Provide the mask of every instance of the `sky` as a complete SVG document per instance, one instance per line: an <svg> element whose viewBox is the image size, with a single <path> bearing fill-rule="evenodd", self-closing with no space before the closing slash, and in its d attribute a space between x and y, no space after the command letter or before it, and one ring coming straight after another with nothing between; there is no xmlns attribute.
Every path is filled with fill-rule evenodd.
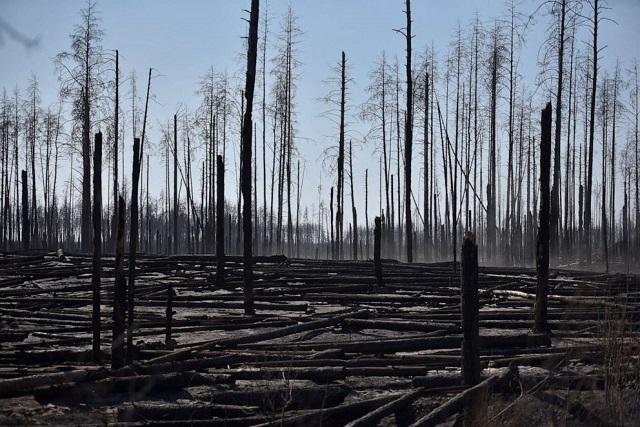
<svg viewBox="0 0 640 427"><path fill-rule="evenodd" d="M122 75L128 77L134 68L138 73L138 92L143 95L149 66L158 72L151 85L155 98L149 107L150 143L158 143L160 123L166 123L175 112L186 106L193 112L200 102L194 94L200 79L210 66L243 77L246 65L241 55L247 28L245 9L250 7L250 0L192 0L178 1L156 0L99 0L98 4L105 36L102 45L107 50L119 49ZM364 101L369 72L381 51L385 50L391 59L396 54L404 67L405 39L392 30L405 27L404 0L270 0L269 5L271 30L278 31L283 15L290 3L304 34L298 47L301 65L298 86L298 148L305 161L303 204L317 207L318 185L322 184L325 200L334 179L321 168L323 151L336 141L337 129L331 121L320 115L327 107L317 101L330 90L325 84L344 49L351 67L353 106ZM57 54L70 48L69 34L80 21L79 11L87 4L85 0L0 0L0 24L4 23L0 36L0 86L10 92L16 85L24 91L32 73L38 78L43 107L56 101L58 84L52 59ZM459 25L466 30L477 13L484 22L507 15L507 0L413 0L413 48L418 51L433 43L441 57L448 48ZM624 67L640 56L640 0L610 0L606 16L616 22L604 22L601 30L602 62L611 64L619 57ZM521 57L520 73L534 77L537 57L550 17L538 15ZM353 175L363 177L365 168L370 169L370 185L377 185L378 155L372 153L372 147L364 147L354 154L357 158ZM27 49L7 32L7 25L29 38L39 40L37 46ZM538 8L540 1L522 0L518 10L528 15ZM165 178L161 174L157 181L159 193ZM366 132L363 127L352 135ZM356 195L362 200L362 188ZM369 204L377 206L377 199ZM419 163L417 152L414 162Z"/></svg>

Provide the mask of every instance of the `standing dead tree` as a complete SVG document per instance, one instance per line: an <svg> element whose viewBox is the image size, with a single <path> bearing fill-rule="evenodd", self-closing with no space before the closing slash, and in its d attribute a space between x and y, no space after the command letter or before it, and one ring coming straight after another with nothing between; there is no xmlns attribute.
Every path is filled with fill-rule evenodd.
<svg viewBox="0 0 640 427"><path fill-rule="evenodd" d="M29 220L28 201L27 171L23 169L21 173L22 183L22 250L28 250L30 246Z"/></svg>
<svg viewBox="0 0 640 427"><path fill-rule="evenodd" d="M113 201L114 205L112 221L112 240L115 244L117 236L118 226L117 222L119 217L118 212L119 205L118 200L118 164L119 142L119 53L117 49L115 52L115 95L114 118L114 133L113 156Z"/></svg>
<svg viewBox="0 0 640 427"><path fill-rule="evenodd" d="M407 256L407 262L413 262L413 237L411 211L411 172L412 156L413 134L413 99L411 59L412 52L411 45L412 34L411 29L411 17L410 0L406 0L406 17L407 21L406 34L407 55L406 66L407 89L406 100L405 139L405 220L406 234Z"/></svg>
<svg viewBox="0 0 640 427"><path fill-rule="evenodd" d="M549 102L541 115L542 130L540 150L540 202L539 225L537 243L537 255L536 259L537 277L536 298L534 308L534 332L541 333L546 333L550 331L550 327L547 321L547 302L549 283L549 266L550 218L550 188L551 138L552 108Z"/></svg>
<svg viewBox="0 0 640 427"><path fill-rule="evenodd" d="M346 59L345 52L342 50L341 59L341 73L340 106L339 138L338 161L337 203L336 224L338 252L338 259L343 259L344 253L343 229L344 193L344 170L345 148L345 120L346 86Z"/></svg>
<svg viewBox="0 0 640 427"><path fill-rule="evenodd" d="M381 222L381 217L376 216L374 220L375 227L374 230L374 270L376 281L377 286L382 287L383 283L382 277L381 254L382 227Z"/></svg>
<svg viewBox="0 0 640 427"><path fill-rule="evenodd" d="M341 60L337 67L332 67L332 71L338 76L333 76L326 82L333 86L329 93L324 97L319 100L325 103L334 106L321 114L328 118L339 127L338 145L336 154L337 176L336 207L335 218L332 217L332 221L335 221L335 248L334 255L336 259L344 259L344 241L343 239L344 229L343 225L345 169L345 139L347 123L347 100L349 96L347 85L351 80L348 74L346 54L343 50L341 56ZM333 154L334 147L325 150L325 160L329 158L329 153ZM340 88L335 88L336 84Z"/></svg>
<svg viewBox="0 0 640 427"><path fill-rule="evenodd" d="M29 110L26 116L27 123L26 130L28 135L25 160L27 164L31 168L30 173L32 177L31 194L30 219L30 238L32 246L36 247L40 247L39 231L37 191L36 165L36 142L39 138L39 124L41 112L40 103L40 98L37 78L32 73L27 90L27 95L29 106Z"/></svg>
<svg viewBox="0 0 640 427"><path fill-rule="evenodd" d="M349 176L351 199L351 204L353 220L352 247L352 255L354 260L358 260L358 237L357 214L357 210L355 204L355 200L353 180L353 169L352 142L350 139L349 144Z"/></svg>
<svg viewBox="0 0 640 427"><path fill-rule="evenodd" d="M221 287L224 283L225 258L224 249L225 240L224 233L224 164L222 156L218 154L217 159L217 195L218 203L216 207L216 213L217 217L216 224L216 284Z"/></svg>
<svg viewBox="0 0 640 427"><path fill-rule="evenodd" d="M112 369L120 369L124 364L125 360L124 343L126 315L126 279L124 275L125 214L125 202L123 197L119 195L118 206L117 231L115 249L115 276L113 296L113 328L111 358L111 365Z"/></svg>
<svg viewBox="0 0 640 427"><path fill-rule="evenodd" d="M128 327L127 338L127 363L133 362L133 340L134 318L135 296L135 276L136 256L138 237L138 225L139 221L138 214L138 187L139 183L141 155L140 150L140 139L135 137L134 141L133 158L132 179L131 202L130 236L129 249L129 275L128 298L128 314L127 323Z"/></svg>
<svg viewBox="0 0 640 427"><path fill-rule="evenodd" d="M86 8L81 10L81 24L75 26L71 36L71 51L59 53L55 58L56 67L62 79L61 94L63 98L72 98L74 118L81 123L82 140L82 185L81 240L83 252L89 252L91 248L91 237L92 233L91 220L91 148L90 131L94 114L95 106L104 87L104 82L102 78L105 62L102 48L100 44L105 33L100 26L100 19L95 0L89 0ZM74 68L67 66L66 61L76 62Z"/></svg>
<svg viewBox="0 0 640 427"><path fill-rule="evenodd" d="M245 88L246 107L242 132L242 184L243 206L243 223L244 245L243 252L244 304L244 310L247 315L255 315L253 288L252 247L253 242L251 193L252 161L252 133L253 129L252 118L253 102L256 73L259 9L259 0L252 0L250 15L246 81Z"/></svg>
<svg viewBox="0 0 640 427"><path fill-rule="evenodd" d="M463 331L463 336L461 353L462 359L461 369L463 386L468 387L474 386L480 382L481 373L480 362L479 312L478 277L478 250L473 232L468 231L463 240L461 255L461 320ZM478 415L482 399L475 399L469 404L465 414L465 425L474 425L473 421Z"/></svg>
<svg viewBox="0 0 640 427"><path fill-rule="evenodd" d="M173 253L178 254L178 218L179 212L178 189L178 152L177 129L177 114L174 114L174 134L173 143L174 141L173 150L173 188L174 192L173 203Z"/></svg>
<svg viewBox="0 0 640 427"><path fill-rule="evenodd" d="M268 3L266 3L262 23L262 27L263 34L260 47L261 53L261 72L262 100L261 105L262 109L261 113L262 119L262 158L263 180L263 201L264 205L263 214L263 219L262 250L263 254L268 254L267 215L267 178L266 155L266 135L267 129L266 118L267 114L266 93L267 82L266 81L267 55L267 41L269 33L268 29L269 21L269 10Z"/></svg>
<svg viewBox="0 0 640 427"><path fill-rule="evenodd" d="M561 0L560 21L560 31L558 43L558 73L556 103L556 122L555 133L554 156L553 181L553 186L551 192L551 228L550 232L553 237L551 244L555 263L557 260L558 254L560 215L560 190L561 186L560 177L560 157L562 122L562 102L564 53L566 20L566 0ZM569 156L568 151L565 155Z"/></svg>
<svg viewBox="0 0 640 427"><path fill-rule="evenodd" d="M588 163L586 176L586 189L584 207L584 231L585 235L583 242L586 253L587 264L590 265L592 257L591 247L592 237L592 202L593 180L593 163L594 151L595 129L595 117L598 69L598 28L600 20L599 13L602 6L598 0L591 0L590 2L593 11L593 15L591 19L593 40L592 43L592 65L590 106L589 132L588 147Z"/></svg>
<svg viewBox="0 0 640 427"><path fill-rule="evenodd" d="M101 300L100 296L101 278L102 271L101 266L102 234L102 181L101 177L102 159L102 133L98 132L95 136L94 159L93 192L93 210L92 214L93 226L93 245L92 280L93 302L92 322L93 330L93 361L100 364L102 357L100 346L101 321L100 310Z"/></svg>

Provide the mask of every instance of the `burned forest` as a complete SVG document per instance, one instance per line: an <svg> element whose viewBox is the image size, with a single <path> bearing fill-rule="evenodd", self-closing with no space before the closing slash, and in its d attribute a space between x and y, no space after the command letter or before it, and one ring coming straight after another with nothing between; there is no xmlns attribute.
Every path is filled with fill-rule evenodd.
<svg viewBox="0 0 640 427"><path fill-rule="evenodd" d="M640 4L602 0L486 0L439 5L408 0L359 2L285 2L261 0L164 3L80 0L51 4L27 0L0 8L0 140L0 425L415 426L634 426L640 423L640 96L638 29Z"/></svg>

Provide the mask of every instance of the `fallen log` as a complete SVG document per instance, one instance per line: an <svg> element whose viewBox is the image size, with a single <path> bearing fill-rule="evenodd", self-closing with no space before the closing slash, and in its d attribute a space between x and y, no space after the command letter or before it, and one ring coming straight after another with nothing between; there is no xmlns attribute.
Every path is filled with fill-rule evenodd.
<svg viewBox="0 0 640 427"><path fill-rule="evenodd" d="M542 367L546 369L551 369L558 366L562 366L572 361L588 361L594 363L596 360L599 364L602 360L602 354L594 352L580 352L569 349L564 353L554 353L531 355L533 354L519 356L494 359L489 362L490 366L496 368L509 366L514 364L520 366L527 366Z"/></svg>
<svg viewBox="0 0 640 427"><path fill-rule="evenodd" d="M518 373L510 368L505 368L476 385L458 394L411 425L413 427L434 426L445 421L449 417L463 410L467 405L471 401L482 393L491 391L499 383L511 380Z"/></svg>
<svg viewBox="0 0 640 427"><path fill-rule="evenodd" d="M84 349L80 350L62 349L49 349L45 350L16 350L0 352L0 360L17 364L23 365L44 363L49 364L72 363L86 363L90 361L92 356L91 350Z"/></svg>
<svg viewBox="0 0 640 427"><path fill-rule="evenodd" d="M431 368L424 366L362 366L360 367L345 367L345 375L348 377L358 376L363 377L402 377L409 378L427 375Z"/></svg>
<svg viewBox="0 0 640 427"><path fill-rule="evenodd" d="M346 371L343 367L314 366L310 367L286 367L280 368L264 367L257 369L229 369L215 371L225 375L229 375L233 381L242 380L256 380L283 379L287 380L291 379L304 380L309 380L320 384L324 384L346 378Z"/></svg>
<svg viewBox="0 0 640 427"><path fill-rule="evenodd" d="M344 354L338 350L333 349L320 352L263 353L251 352L202 352L205 357L196 359L140 365L140 364L131 365L136 373L145 375L171 372L200 371L213 368L226 368L230 366L251 364L256 367L265 366L275 367L280 366L290 367L295 366L331 366L323 364L327 359L316 360L320 357L332 356L344 359ZM341 360L333 366L343 366L345 361Z"/></svg>
<svg viewBox="0 0 640 427"><path fill-rule="evenodd" d="M2 343L11 342L17 342L25 340L28 336L30 334L26 332L16 331L0 331L0 347Z"/></svg>
<svg viewBox="0 0 640 427"><path fill-rule="evenodd" d="M84 370L77 370L53 373L49 374L40 374L23 377L0 380L0 397L12 397L31 393L35 389L42 387L51 386L59 384L73 383L89 379L97 379L107 377L107 371L103 369L99 369L94 371Z"/></svg>
<svg viewBox="0 0 640 427"><path fill-rule="evenodd" d="M286 327L273 331L258 333L237 338L219 340L215 340L179 351L147 361L148 364L164 362L185 359L200 351L209 350L218 347L233 347L242 344L253 343L282 337L308 331L337 325L346 318L353 317L365 316L369 314L369 310L358 310L360 311L340 314L335 316L305 323Z"/></svg>
<svg viewBox="0 0 640 427"><path fill-rule="evenodd" d="M243 391L231 391L213 392L209 398L210 402L216 404L256 406L265 411L282 410L298 410L319 409L336 406L342 403L349 392L348 386L340 385L329 385L318 387L304 381L285 381L277 380L265 384L262 388Z"/></svg>
<svg viewBox="0 0 640 427"><path fill-rule="evenodd" d="M242 345L243 348L278 350L288 350L292 349L305 350L314 350L318 351L337 347L347 353L386 354L408 351L448 349L460 348L463 336L457 335L452 336L430 337L419 336L406 338L398 338L356 341L320 342L305 343ZM549 338L542 334L518 334L520 335L486 336L480 336L480 347L494 349L499 348L532 347L542 345L546 346L550 345Z"/></svg>
<svg viewBox="0 0 640 427"><path fill-rule="evenodd" d="M624 309L628 308L625 304L621 304L609 302L602 299L572 297L550 294L546 296L548 300L556 301L568 305L607 308ZM537 295L514 290L492 290L491 292L495 295L504 295L508 297L514 297L535 300L536 296Z"/></svg>
<svg viewBox="0 0 640 427"><path fill-rule="evenodd" d="M243 302L204 301L199 296L197 301L191 300L184 300L174 299L173 303L173 307L178 308L210 308L233 309L243 309ZM295 304L291 303L255 303L255 308L260 310L285 311L295 311L308 312L308 305L305 303L299 303ZM166 307L166 299L164 300L145 300L137 302L139 307Z"/></svg>
<svg viewBox="0 0 640 427"><path fill-rule="evenodd" d="M437 371L429 373L429 375L419 376L415 376L412 380L412 388L418 388L433 389L442 388L457 387L462 385L462 379L461 372L458 368L456 371Z"/></svg>
<svg viewBox="0 0 640 427"><path fill-rule="evenodd" d="M351 329L378 329L398 331L420 331L424 332L445 331L449 333L460 333L462 329L457 325L444 323L424 322L381 320L355 319L348 318L343 321L344 326Z"/></svg>
<svg viewBox="0 0 640 427"><path fill-rule="evenodd" d="M155 421L170 421L205 420L215 418L220 418L241 417L249 415L255 415L260 408L256 406L238 405L206 404L171 404L167 403L159 404L143 404L137 403L118 408L117 417L118 422Z"/></svg>
<svg viewBox="0 0 640 427"><path fill-rule="evenodd" d="M182 373L174 373L154 375L146 375L122 377L109 377L95 381L91 381L74 384L55 385L34 390L34 397L39 400L60 399L64 401L81 402L112 393L129 393L132 400L140 400L152 392L167 390L175 390L193 386L197 386L229 383L233 381L230 376L225 374L205 375L192 372L184 372Z"/></svg>

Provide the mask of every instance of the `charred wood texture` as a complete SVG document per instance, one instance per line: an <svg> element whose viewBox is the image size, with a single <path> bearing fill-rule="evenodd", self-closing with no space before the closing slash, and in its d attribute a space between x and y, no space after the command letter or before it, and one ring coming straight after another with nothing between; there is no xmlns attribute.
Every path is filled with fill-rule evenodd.
<svg viewBox="0 0 640 427"><path fill-rule="evenodd" d="M102 246L102 182L101 178L102 162L102 133L100 132L95 135L94 160L93 189L94 194L93 199L93 250L92 273L93 303L92 317L93 339L93 360L97 363L101 362L102 353L100 348L101 338L101 316L100 312L101 300L101 280L102 268L101 264Z"/></svg>
<svg viewBox="0 0 640 427"><path fill-rule="evenodd" d="M381 287L383 284L382 274L381 255L381 237L382 239L381 221L380 217L375 217L374 240L374 268L376 280L376 284Z"/></svg>
<svg viewBox="0 0 640 427"><path fill-rule="evenodd" d="M166 293L167 297L166 308L166 322L165 343L165 347L169 349L173 348L172 331L173 309L173 300L176 295L173 287L169 287Z"/></svg>
<svg viewBox="0 0 640 427"><path fill-rule="evenodd" d="M534 323L534 331L541 333L549 332L550 328L547 319L547 301L549 286L549 255L550 233L550 205L551 201L550 188L551 146L551 134L552 112L551 104L549 102L546 107L542 112L541 121L542 130L541 134L540 157L540 198L541 196L539 219L536 262L537 276L536 299L534 309L535 316Z"/></svg>
<svg viewBox="0 0 640 427"><path fill-rule="evenodd" d="M243 255L244 305L245 315L255 315L254 301L253 278L253 235L252 212L252 134L253 126L252 119L253 103L256 73L259 11L259 0L252 0L250 14L246 79L245 86L246 110L244 116L242 132L242 150L241 185L243 201L242 219L243 223L242 229L244 238Z"/></svg>
<svg viewBox="0 0 640 427"><path fill-rule="evenodd" d="M222 156L218 154L217 159L217 186L216 225L216 284L220 286L224 286L225 262L225 251L224 247L225 243L224 214L224 178L225 174L224 163Z"/></svg>
<svg viewBox="0 0 640 427"><path fill-rule="evenodd" d="M27 251L30 247L30 231L29 212L28 193L27 170L22 170L21 174L22 184L22 249Z"/></svg>
<svg viewBox="0 0 640 427"><path fill-rule="evenodd" d="M478 270L478 250L473 233L467 232L464 238L462 246L461 264L461 315L463 332L462 351L462 369L463 385L468 386L476 385L480 379L479 322Z"/></svg>
<svg viewBox="0 0 640 427"><path fill-rule="evenodd" d="M113 327L112 340L111 363L112 369L117 369L123 367L125 360L125 340L127 293L126 278L124 274L125 220L125 203L124 199L121 195L118 200L118 217L115 252L115 277L113 295Z"/></svg>
<svg viewBox="0 0 640 427"><path fill-rule="evenodd" d="M133 341L135 298L136 257L138 238L139 211L138 208L138 191L140 171L141 154L140 149L140 138L134 138L132 178L131 209L130 234L129 248L128 295L127 301L128 305L127 330L127 351L126 355L128 364L133 362Z"/></svg>

